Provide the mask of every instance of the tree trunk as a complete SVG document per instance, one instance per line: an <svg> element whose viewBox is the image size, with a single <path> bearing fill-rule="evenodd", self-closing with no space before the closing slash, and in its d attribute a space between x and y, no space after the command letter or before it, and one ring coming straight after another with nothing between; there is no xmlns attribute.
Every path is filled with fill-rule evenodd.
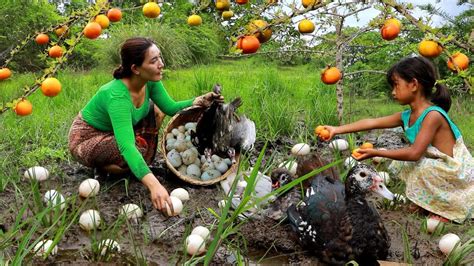
<svg viewBox="0 0 474 266"><path fill-rule="evenodd" d="M344 17L341 17L338 21L336 25L336 33L337 37L336 42L336 66L341 72L343 69L343 42L342 29L344 21ZM337 107L337 113L339 124L340 125L342 124L343 110L344 112L343 105L343 79L344 81L343 77L336 85Z"/></svg>

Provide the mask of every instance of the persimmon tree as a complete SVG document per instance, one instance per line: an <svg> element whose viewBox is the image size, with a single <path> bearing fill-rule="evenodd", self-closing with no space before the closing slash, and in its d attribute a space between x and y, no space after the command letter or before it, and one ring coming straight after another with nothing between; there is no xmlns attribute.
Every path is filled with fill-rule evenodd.
<svg viewBox="0 0 474 266"><path fill-rule="evenodd" d="M380 0L376 3L369 4L363 1L346 1L310 0L294 1L258 0L254 1L240 0L233 1L225 0L195 0L193 4L180 1L166 4L184 7L186 17L171 19L166 18L165 8L150 1L120 1L138 5L129 9L142 9L145 19L156 19L166 23L187 23L189 27L198 27L211 21L223 29L228 46L227 55L238 56L269 53L278 54L296 54L303 52L314 55L325 61L326 70L332 70L331 75L324 73L322 81L328 84L335 84L338 118L341 123L344 115L344 81L364 73L383 74L385 69L369 68L360 68L354 71L345 71L358 62L353 57L353 51L357 50L356 59L370 57L370 50L387 42L394 42L407 36L402 29L419 32L420 39L406 39L404 44L411 42L417 43L409 46L412 52L417 52L416 47L423 37L434 44L442 52L441 56L445 62L450 61L450 67L457 76L463 79L466 87L472 92L472 76L469 68L465 67L466 56L459 56L462 60L450 60L458 55L458 52L471 53L473 45L463 39L454 38L452 34L443 33L440 29L429 26L429 18L417 18L412 15L413 4L402 4L392 0ZM58 25L34 31L9 52L9 56L1 62L2 69L7 69L13 57L40 33L52 34L55 30L64 29L59 37L50 41L45 49L44 60L48 63L42 74L32 85L25 87L18 97L0 106L0 113L15 107L16 103L34 93L45 79L54 76L64 62L68 60L73 51L84 35L95 39L100 33L98 26L87 24L94 21L100 13L103 17L112 6L105 0L79 11L74 11ZM368 8L376 8L381 12L365 26L357 27L348 24L350 18L360 16ZM45 51L54 44L64 48L64 53L55 59L50 59ZM369 44L359 41L367 36L373 36L380 31L382 36L377 39L371 38L377 43ZM315 75L321 75L321 70L315 70Z"/></svg>

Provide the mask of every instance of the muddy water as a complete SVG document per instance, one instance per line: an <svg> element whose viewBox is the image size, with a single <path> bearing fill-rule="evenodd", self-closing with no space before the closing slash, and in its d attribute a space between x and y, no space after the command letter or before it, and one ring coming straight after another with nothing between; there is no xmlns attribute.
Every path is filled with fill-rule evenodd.
<svg viewBox="0 0 474 266"><path fill-rule="evenodd" d="M118 177L100 177L101 191L95 199L86 203L87 207L99 210L106 225L117 221L120 206L127 203L134 203L142 206L145 214L143 219L129 226L124 226L111 233L105 226L97 232L86 233L75 224L67 231L59 243L59 255L52 256L45 261L33 259L34 264L89 264L97 261L91 251L91 241L106 236L120 243L122 253L114 254L108 263L112 265L125 265L146 263L150 265L179 264L186 260L183 244L185 238L193 227L200 225L209 226L216 221L207 208L218 210L217 204L224 196L220 186L200 187L184 183L165 169L162 161L158 158L152 170L160 177L160 180L169 191L180 186L190 191L191 200L184 203L184 212L178 217L167 217L153 209L146 190L141 183L133 179L126 181ZM246 241L239 246L248 263L277 264L308 264L317 265L319 260L311 254L302 249L288 224L263 216L259 218L251 219L241 228L241 233ZM422 233L420 229L424 216L409 213L406 205L389 208L384 207L379 198L371 198L377 207L391 238L391 246L388 261L403 262L405 255L402 229L407 232L411 256L415 264L430 265L441 265L445 257L438 251L437 244L439 238ZM74 196L81 181L93 176L92 171L75 163L63 165L64 175L60 176L53 174L51 179L41 184L41 193L51 189L58 189L67 197ZM11 187L0 195L0 212L2 219L0 224L8 230L16 214L14 206L22 206ZM406 145L397 131L373 132L358 142L371 141L377 147L391 148ZM295 143L288 139L281 139L268 145L266 160L272 154L277 153L285 157L288 153L288 147ZM235 264L237 259L233 251L221 246L213 260L217 264ZM330 157L326 143L312 143L312 147L317 147L318 151ZM462 235L466 231L466 227L452 225L450 231ZM25 190L29 189L26 183L19 185ZM258 146L251 161L255 159L259 150ZM7 252L16 252L13 245ZM69 207L71 211L80 205L77 201L75 208Z"/></svg>

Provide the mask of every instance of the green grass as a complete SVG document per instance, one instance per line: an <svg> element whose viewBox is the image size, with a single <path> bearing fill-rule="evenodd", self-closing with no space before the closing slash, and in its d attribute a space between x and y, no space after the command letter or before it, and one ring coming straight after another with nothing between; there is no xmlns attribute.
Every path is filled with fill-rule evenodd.
<svg viewBox="0 0 474 266"><path fill-rule="evenodd" d="M68 149L67 138L70 125L75 116L100 86L110 80L113 67L109 69L97 69L86 72L61 71L57 78L62 82L62 91L57 97L51 98L44 97L39 91L28 98L33 104L33 114L26 117L17 117L12 110L0 115L0 193L10 184L17 192L17 199L33 199L17 206L10 206L18 215L15 220L12 231L5 235L0 235L0 247L11 246L15 233L24 230L24 234L13 243L23 251L5 261L22 262L37 242L32 240L37 236L53 238L56 244L78 216L84 206L80 204L79 208L69 215L56 215L53 224L45 225L43 221L50 211L39 211L43 208L38 191L24 186L19 182L24 170L35 165L45 166L53 173L63 176L61 165L68 164L71 159ZM242 97L244 103L240 111L256 122L258 140L271 141L285 135L296 141L307 141L313 138L313 128L320 124L337 124L335 86L322 85L319 79L319 71L308 66L288 67L280 67L253 59L238 61L222 61L217 64L196 66L188 69L167 71L163 82L172 97L178 100L192 97L209 91L216 82L223 86L223 94L228 101L238 96ZM245 200L237 210L230 212L227 205L215 229L217 236L210 245L208 254L196 260L210 262L218 247L224 243L236 246L245 245L245 240L230 243L226 241L230 236L240 235L238 229L242 224L236 217L247 209L247 204L250 200L251 184L244 196ZM384 98L370 99L355 98L346 99L344 122L351 122L361 118L388 115L404 108ZM450 115L460 128L469 148L474 147L474 123L472 102L472 95L461 99L455 99ZM34 74L15 74L12 79L0 82L0 102L6 102L21 94L21 88L34 82ZM105 235L117 236L121 221L109 226ZM22 215L27 209L36 211L35 216L27 221L22 221ZM143 256L133 243L136 263L140 263ZM97 236L93 241L95 249L101 237ZM254 181L256 173L252 173L249 181ZM5 259L0 255L0 263ZM240 258L241 252L235 255ZM470 250L471 246L462 250Z"/></svg>

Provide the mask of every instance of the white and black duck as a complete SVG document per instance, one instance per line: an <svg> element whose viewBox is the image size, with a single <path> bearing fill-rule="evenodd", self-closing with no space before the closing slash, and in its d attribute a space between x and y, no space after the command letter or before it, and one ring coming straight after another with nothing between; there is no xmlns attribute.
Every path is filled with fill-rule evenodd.
<svg viewBox="0 0 474 266"><path fill-rule="evenodd" d="M347 175L345 184L326 175L320 175L313 178L311 185L306 191L305 199L300 204L290 206L287 211L288 218L291 226L298 235L301 242L305 248L314 253L324 262L333 265L342 265L354 259L361 265L377 265L377 260L386 258L390 245L390 240L379 214L372 204L365 199L366 194L372 191L380 194L386 198L393 200L393 195L384 185L382 179L374 168L365 164L359 164L351 169Z"/></svg>
<svg viewBox="0 0 474 266"><path fill-rule="evenodd" d="M243 104L239 96L228 104L215 101L207 108L203 111L201 117L197 120L196 132L191 134L191 140L201 154L210 149L212 154L216 154L222 157L228 155L231 159L235 154L235 150L242 150L246 151L252 148L255 142L256 136L255 124L244 115L238 116L235 111ZM216 84L213 89L214 93L221 94L222 89L220 85Z"/></svg>

